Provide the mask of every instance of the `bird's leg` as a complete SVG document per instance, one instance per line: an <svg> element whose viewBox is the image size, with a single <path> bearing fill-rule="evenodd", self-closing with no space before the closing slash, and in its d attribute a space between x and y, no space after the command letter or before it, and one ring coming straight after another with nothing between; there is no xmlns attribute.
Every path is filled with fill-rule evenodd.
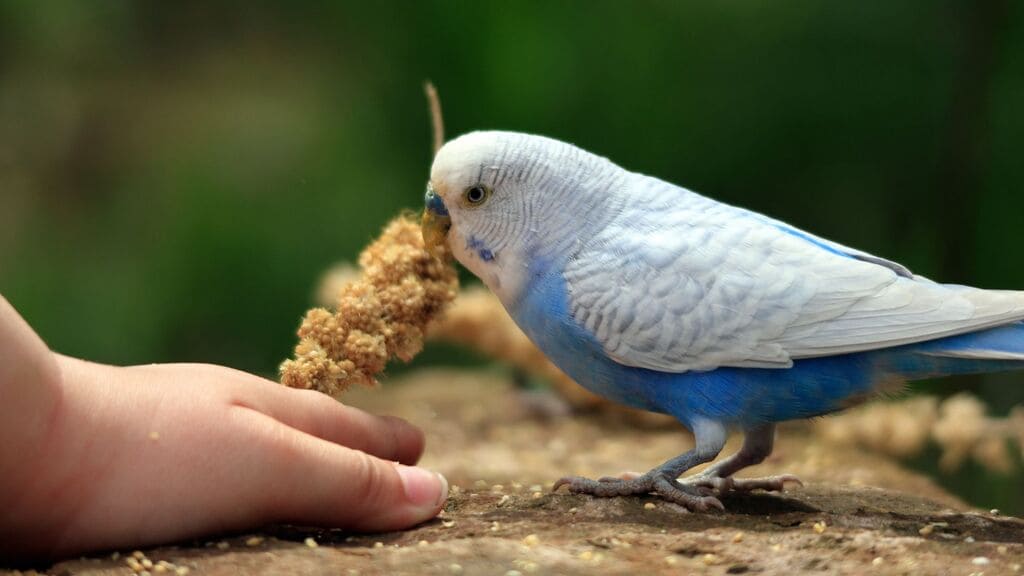
<svg viewBox="0 0 1024 576"><path fill-rule="evenodd" d="M626 479L608 477L595 480L579 477L563 477L554 484L553 491L565 484L570 492L587 494L599 497L609 497L655 493L665 499L683 506L691 510L705 511L711 508L725 509L717 498L708 494L706 489L701 486L689 486L675 481L683 473L695 466L713 460L720 452L725 443L727 433L723 424L712 421L703 420L694 424L693 429L696 441L695 448L638 477Z"/></svg>
<svg viewBox="0 0 1024 576"><path fill-rule="evenodd" d="M720 495L730 491L749 491L759 489L770 491L783 491L785 482L794 482L802 486L801 481L795 476L788 474L760 478L740 479L733 478L733 474L747 467L761 463L772 452L775 432L775 424L765 424L746 429L743 445L739 451L725 459L713 465L702 472L679 480L680 485L701 489L702 493Z"/></svg>

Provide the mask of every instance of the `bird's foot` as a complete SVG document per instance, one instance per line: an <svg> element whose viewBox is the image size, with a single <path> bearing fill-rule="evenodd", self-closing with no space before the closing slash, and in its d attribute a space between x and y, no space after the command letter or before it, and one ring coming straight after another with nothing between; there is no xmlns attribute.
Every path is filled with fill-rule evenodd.
<svg viewBox="0 0 1024 576"><path fill-rule="evenodd" d="M558 490L562 486L567 486L570 493L587 494L598 497L613 497L618 496L656 494L662 498L680 505L690 510L702 512L713 509L724 510L724 507L717 497L708 494L701 488L678 483L674 479L655 471L635 477L623 478L604 477L597 480L580 477L564 477L555 482L552 491Z"/></svg>
<svg viewBox="0 0 1024 576"><path fill-rule="evenodd" d="M678 479L677 483L695 490L702 494L709 495L721 496L730 492L749 492L754 490L777 491L784 491L786 482L791 482L803 487L802 481L796 476L787 474L757 478L735 478L731 476L723 477L711 474L698 474L693 476Z"/></svg>

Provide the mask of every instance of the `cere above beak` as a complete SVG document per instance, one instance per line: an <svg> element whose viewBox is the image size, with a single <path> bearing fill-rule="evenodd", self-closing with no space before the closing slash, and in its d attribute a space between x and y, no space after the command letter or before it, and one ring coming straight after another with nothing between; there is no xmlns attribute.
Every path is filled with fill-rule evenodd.
<svg viewBox="0 0 1024 576"><path fill-rule="evenodd" d="M435 193L432 187L428 184L425 199L425 208L421 224L423 239L428 251L434 252L446 242L448 232L451 226L451 220L447 209L439 195Z"/></svg>

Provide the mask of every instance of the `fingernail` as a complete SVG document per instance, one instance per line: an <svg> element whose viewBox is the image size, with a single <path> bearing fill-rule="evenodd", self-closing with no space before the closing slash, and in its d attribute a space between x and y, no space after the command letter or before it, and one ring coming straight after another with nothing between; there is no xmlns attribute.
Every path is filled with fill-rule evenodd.
<svg viewBox="0 0 1024 576"><path fill-rule="evenodd" d="M447 498L448 492L448 482L443 475L419 467L398 465L397 470L401 479L406 497L410 503L416 506L435 510L441 506Z"/></svg>

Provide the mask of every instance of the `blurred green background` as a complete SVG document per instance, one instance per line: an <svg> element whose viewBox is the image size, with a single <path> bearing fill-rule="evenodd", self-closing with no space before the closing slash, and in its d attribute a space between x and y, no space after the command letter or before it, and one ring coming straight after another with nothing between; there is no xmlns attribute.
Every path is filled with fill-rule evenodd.
<svg viewBox="0 0 1024 576"><path fill-rule="evenodd" d="M762 212L847 244L899 261L935 280L1024 289L1024 5L1006 0L923 0L869 3L813 0L701 2L245 2L68 2L0 2L0 290L57 351L105 362L210 361L271 376L294 344L294 329L311 300L316 277L332 262L352 258L396 211L419 206L431 158L429 124L420 84L429 77L440 89L449 136L484 127L540 133L578 144L626 166ZM940 480L979 505L1024 513L1023 476L995 476L974 468ZM1017 374L918 385L943 394L966 388L980 394L998 414L1024 399L1024 376ZM425 361L459 361L450 351Z"/></svg>

